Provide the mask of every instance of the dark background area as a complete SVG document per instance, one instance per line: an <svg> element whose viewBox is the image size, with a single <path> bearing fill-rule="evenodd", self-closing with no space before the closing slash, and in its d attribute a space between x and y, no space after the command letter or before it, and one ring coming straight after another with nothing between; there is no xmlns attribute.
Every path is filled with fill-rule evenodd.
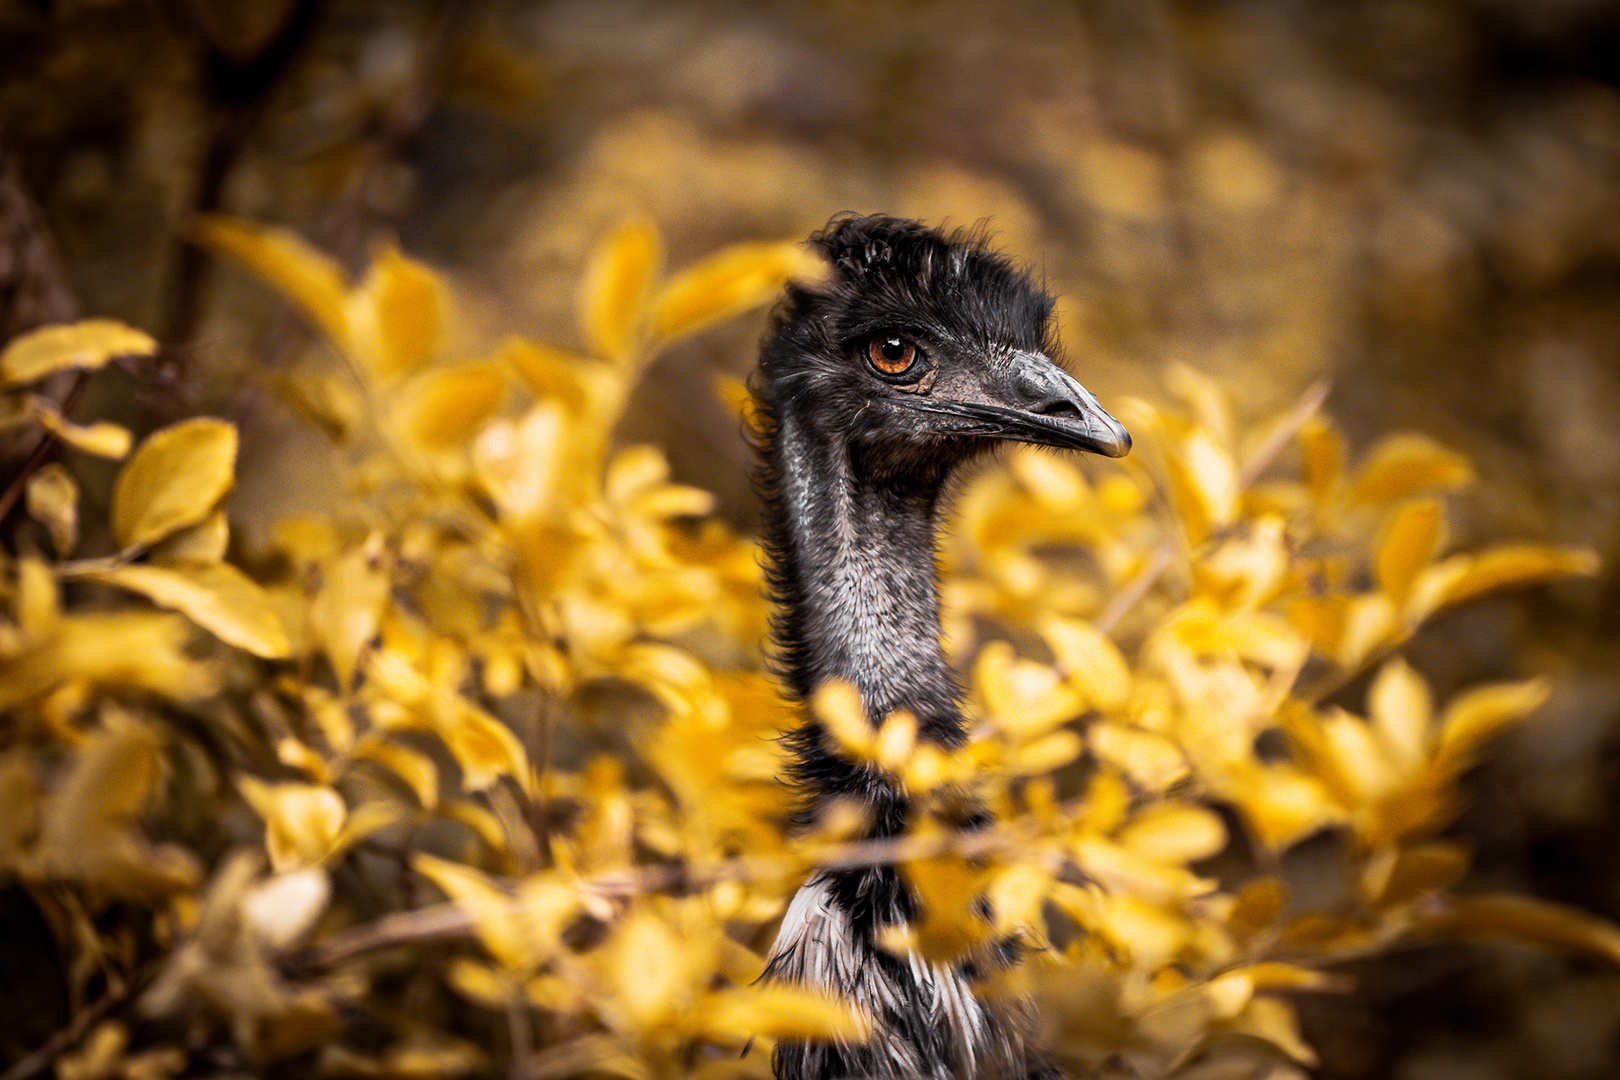
<svg viewBox="0 0 1620 1080"><path fill-rule="evenodd" d="M1161 367L1176 360L1215 374L1250 420L1282 407L1319 374L1334 379L1328 410L1360 447L1391 428L1417 428L1469 454L1479 481L1460 504L1459 543L1487 536L1590 546L1606 559L1601 577L1493 599L1439 619L1407 651L1443 696L1465 680L1551 674L1555 699L1498 747L1470 781L1471 802L1452 832L1478 849L1470 886L1527 892L1620 919L1620 572L1620 6L1595 0L1422 0L1012 3L633 3L119 0L0 0L0 336L77 313L115 316L153 330L165 344L159 360L77 408L149 426L201 409L233 415L247 430L239 513L266 515L298 473L262 389L303 333L258 287L183 242L190 216L219 210L293 228L355 267L387 236L458 281L472 342L507 328L566 344L573 339L573 285L588 244L631 214L657 222L676 266L733 239L800 237L838 211L880 211L990 229L1058 291L1068 362L1101 397L1159 396ZM1525 950L1408 949L1357 968L1355 991L1302 1003L1324 1078L1596 1078L1620 1075L1620 976L1596 966ZM621 434L667 445L678 478L717 491L735 521L753 521L745 445L711 385L714 372L747 373L761 318L726 326L661 358Z"/></svg>

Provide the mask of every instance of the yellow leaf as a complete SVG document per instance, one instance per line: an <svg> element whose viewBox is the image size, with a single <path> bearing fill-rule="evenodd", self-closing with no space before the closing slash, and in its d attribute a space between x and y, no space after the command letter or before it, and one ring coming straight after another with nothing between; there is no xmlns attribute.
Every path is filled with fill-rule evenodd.
<svg viewBox="0 0 1620 1080"><path fill-rule="evenodd" d="M0 352L0 386L15 386L34 381L61 370L98 368L118 356L149 356L157 352L157 342L149 335L113 319L87 319L75 323L44 326L14 337Z"/></svg>
<svg viewBox="0 0 1620 1080"><path fill-rule="evenodd" d="M591 251L582 273L578 297L579 323L584 340L596 356L620 361L632 350L644 332L647 297L664 258L663 243L656 229L646 221L630 221Z"/></svg>
<svg viewBox="0 0 1620 1080"><path fill-rule="evenodd" d="M1180 361L1168 365L1164 373L1165 386L1186 401L1193 408L1195 423L1218 445L1231 446L1234 427L1230 404L1226 391L1218 380Z"/></svg>
<svg viewBox="0 0 1620 1080"><path fill-rule="evenodd" d="M1131 686L1130 668L1118 647L1089 622L1047 614L1041 621L1039 631L1054 655L1058 666L1073 682L1091 704L1104 711L1121 709L1129 697Z"/></svg>
<svg viewBox="0 0 1620 1080"><path fill-rule="evenodd" d="M1335 707L1327 710L1319 719L1325 763L1337 792L1350 808L1354 809L1390 795L1402 778L1375 738L1368 724Z"/></svg>
<svg viewBox="0 0 1620 1080"><path fill-rule="evenodd" d="M1192 940L1193 928L1184 918L1134 895L1104 895L1096 930L1112 944L1126 953L1133 966L1147 972L1157 971L1171 962Z"/></svg>
<svg viewBox="0 0 1620 1080"><path fill-rule="evenodd" d="M466 956L451 957L445 972L446 981L457 992L469 1000L493 1009L510 1008L514 998L514 986L511 979L487 965Z"/></svg>
<svg viewBox="0 0 1620 1080"><path fill-rule="evenodd" d="M720 990L705 997L697 1007L699 1033L723 1044L737 1045L757 1036L772 1039L800 1039L858 1041L869 1033L869 1022L844 1001L814 990L776 983Z"/></svg>
<svg viewBox="0 0 1620 1080"><path fill-rule="evenodd" d="M377 633L383 608L390 595L390 582L385 572L375 564L376 553L360 545L325 563L321 583L310 607L309 627L337 675L340 690L346 691L352 683L361 654Z"/></svg>
<svg viewBox="0 0 1620 1080"><path fill-rule="evenodd" d="M0 660L0 714L42 696L69 680L89 686L126 687L186 701L206 696L217 690L218 676L211 668L187 657L185 647L193 632L187 621L165 613L119 612L74 615L60 619L46 648L32 650L11 661Z"/></svg>
<svg viewBox="0 0 1620 1080"><path fill-rule="evenodd" d="M624 1013L625 1027L634 1032L649 1032L670 1021L675 1013L692 995L700 957L694 942L685 941L662 919L647 911L637 911L628 916L615 932L607 957L617 993L617 1004Z"/></svg>
<svg viewBox="0 0 1620 1080"><path fill-rule="evenodd" d="M374 761L386 767L406 783L424 809L434 809L438 803L438 769L430 757L418 751L383 738L369 738L354 751L356 758Z"/></svg>
<svg viewBox="0 0 1620 1080"><path fill-rule="evenodd" d="M1275 851L1290 846L1301 838L1327 825L1343 821L1347 814L1333 799L1327 787L1319 780L1286 763L1266 763L1244 771L1225 790L1236 802L1262 842Z"/></svg>
<svg viewBox="0 0 1620 1080"><path fill-rule="evenodd" d="M1335 659L1343 667L1352 669L1358 667L1379 648L1393 642L1401 632L1395 610L1387 597L1377 593L1369 593L1350 598L1344 612L1344 624Z"/></svg>
<svg viewBox="0 0 1620 1080"><path fill-rule="evenodd" d="M604 365L541 343L513 337L502 343L493 357L494 362L509 364L539 400L554 399L567 410L576 414L584 412L587 406L586 373L592 370L601 371Z"/></svg>
<svg viewBox="0 0 1620 1080"><path fill-rule="evenodd" d="M638 495L665 481L669 474L669 467L663 453L656 447L642 444L627 447L615 454L608 464L604 476L603 491L606 498L613 503L623 505Z"/></svg>
<svg viewBox="0 0 1620 1080"><path fill-rule="evenodd" d="M1380 907L1392 907L1406 904L1435 891L1450 886L1467 871L1470 861L1467 850L1461 845L1444 841L1437 841L1392 854L1386 863L1374 863L1369 869L1373 871L1364 881L1364 892L1374 904Z"/></svg>
<svg viewBox="0 0 1620 1080"><path fill-rule="evenodd" d="M279 872L319 863L336 850L347 814L347 808L341 796L330 787L293 782L268 783L251 776L240 776L237 783L243 797L265 822L267 851L273 868Z"/></svg>
<svg viewBox="0 0 1620 1080"><path fill-rule="evenodd" d="M1420 499L1403 505L1392 516L1386 528L1376 556L1376 572L1379 588L1397 609L1404 607L1418 574L1438 556L1442 540L1443 512L1438 500Z"/></svg>
<svg viewBox="0 0 1620 1080"><path fill-rule="evenodd" d="M448 291L439 277L428 268L403 256L397 249L389 247L373 262L360 286L344 300L350 351L358 363L385 382L417 370L440 349L451 306Z"/></svg>
<svg viewBox="0 0 1620 1080"><path fill-rule="evenodd" d="M14 616L27 642L36 644L45 642L55 637L61 624L61 598L56 569L44 559L32 554L25 554L17 560Z"/></svg>
<svg viewBox="0 0 1620 1080"><path fill-rule="evenodd" d="M1072 688L1062 683L1057 672L1051 666L1016 657L1007 642L991 642L982 649L975 663L973 684L985 703L989 719L1012 738L1026 740L1038 737L1079 714L1086 704Z"/></svg>
<svg viewBox="0 0 1620 1080"><path fill-rule="evenodd" d="M1285 608L1288 620L1308 639L1316 650L1326 656L1336 656L1345 631L1349 608L1349 598L1340 593L1319 596L1309 595L1296 597L1288 601Z"/></svg>
<svg viewBox="0 0 1620 1080"><path fill-rule="evenodd" d="M1368 691L1368 706L1373 730L1385 755L1402 774L1410 774L1416 771L1427 756L1433 705L1428 686L1421 677L1397 657L1381 666Z"/></svg>
<svg viewBox="0 0 1620 1080"><path fill-rule="evenodd" d="M511 842L500 819L484 807L471 801L447 799L440 804L439 811L446 819L455 821L465 826L492 852L507 853L511 847Z"/></svg>
<svg viewBox="0 0 1620 1080"><path fill-rule="evenodd" d="M1319 505L1335 491L1343 473L1344 459L1343 441L1331 424L1320 417L1312 417L1301 430L1300 439L1303 452L1304 472L1308 491L1312 500Z"/></svg>
<svg viewBox="0 0 1620 1080"><path fill-rule="evenodd" d="M111 515L114 537L122 551L145 546L177 530L203 520L232 487L238 439L234 426L213 418L201 417L186 420L151 434L121 470L113 490Z"/></svg>
<svg viewBox="0 0 1620 1080"><path fill-rule="evenodd" d="M473 920L474 931L480 942L495 960L513 974L531 971L547 958L543 944L527 934L511 894L499 887L487 876L473 868L417 851L410 858L412 868L430 880Z"/></svg>
<svg viewBox="0 0 1620 1080"><path fill-rule="evenodd" d="M1319 1061L1316 1051L1301 1035L1299 1023L1294 1008L1289 1002L1268 997L1257 997L1248 1003L1242 1015L1233 1021L1233 1030L1253 1036L1268 1042L1301 1064L1314 1067ZM1273 1076L1299 1076L1295 1070L1273 1073Z"/></svg>
<svg viewBox="0 0 1620 1080"><path fill-rule="evenodd" d="M1174 741L1156 732L1108 722L1097 722L1087 728L1086 737L1092 751L1098 758L1116 768L1140 788L1149 791L1164 791L1188 774L1189 768L1185 753Z"/></svg>
<svg viewBox="0 0 1620 1080"><path fill-rule="evenodd" d="M304 309L316 327L341 349L349 349L350 337L345 309L346 284L337 262L307 244L290 231L219 216L208 216L195 223L195 237L208 247L237 259L258 274L260 278Z"/></svg>
<svg viewBox="0 0 1620 1080"><path fill-rule="evenodd" d="M1239 504L1240 486L1237 468L1231 456L1202 431L1195 431L1180 443L1179 453L1166 454L1168 478L1177 513L1191 543L1200 544L1212 530L1226 526L1234 520Z"/></svg>
<svg viewBox="0 0 1620 1080"><path fill-rule="evenodd" d="M1020 934L1037 942L1044 937L1042 908L1055 881L1046 870L1027 864L1015 864L994 875L985 893L997 935Z"/></svg>
<svg viewBox="0 0 1620 1080"><path fill-rule="evenodd" d="M526 754L521 743L505 724L464 700L458 700L447 716L437 725L436 730L463 771L463 783L470 790L479 791L487 789L503 777L509 777L526 789L530 783Z"/></svg>
<svg viewBox="0 0 1620 1080"><path fill-rule="evenodd" d="M163 777L165 765L157 732L121 712L109 710L100 726L93 730L79 747L44 810L38 844L41 869L48 876L83 880L119 895L153 896L195 886L200 875L194 856L180 847L153 844L138 823L149 809Z"/></svg>
<svg viewBox="0 0 1620 1080"><path fill-rule="evenodd" d="M1474 939L1504 939L1563 949L1576 953L1599 957L1613 964L1620 964L1620 926L1580 910L1551 902L1524 897L1501 895L1482 895L1469 897L1454 897L1443 907L1424 913L1420 924L1430 932Z"/></svg>
<svg viewBox="0 0 1620 1080"><path fill-rule="evenodd" d="M980 915L981 896L990 877L990 871L953 855L914 861L901 865L902 872L916 894L920 909L919 917L909 928L906 945L930 961L945 962L956 960L985 942L991 936L992 928Z"/></svg>
<svg viewBox="0 0 1620 1080"><path fill-rule="evenodd" d="M833 679L826 682L816 689L810 704L812 713L826 729L836 746L844 753L859 758L871 757L875 734L867 717L859 692L853 684L843 680Z"/></svg>
<svg viewBox="0 0 1620 1080"><path fill-rule="evenodd" d="M53 405L38 397L29 397L28 414L64 443L84 453L117 461L127 455L133 440L129 431L120 425L108 422L79 425L67 420Z"/></svg>
<svg viewBox="0 0 1620 1080"><path fill-rule="evenodd" d="M1268 513L1238 529L1206 558L1195 562L1192 567L1199 590L1215 596L1223 606L1247 610L1257 608L1274 597L1286 582L1292 559L1291 542L1287 536L1285 519L1280 515Z"/></svg>
<svg viewBox="0 0 1620 1080"><path fill-rule="evenodd" d="M652 329L655 339L666 341L758 306L774 302L788 280L815 281L826 274L822 261L799 243L745 243L731 246L673 276L651 301Z"/></svg>
<svg viewBox="0 0 1620 1080"><path fill-rule="evenodd" d="M229 545L229 528L228 517L223 508L218 508L199 523L182 529L156 543L150 550L150 557L153 562L170 565L179 564L216 564L223 561Z"/></svg>
<svg viewBox="0 0 1620 1080"><path fill-rule="evenodd" d="M290 653L290 643L267 593L255 582L229 563L164 566L137 564L80 570L76 576L109 584L140 593L159 605L183 613L226 643L267 659L286 658Z"/></svg>
<svg viewBox="0 0 1620 1080"><path fill-rule="evenodd" d="M60 462L48 462L29 477L26 490L26 505L29 515L45 527L59 556L69 555L77 542L79 488L72 476Z"/></svg>
<svg viewBox="0 0 1620 1080"><path fill-rule="evenodd" d="M1211 892L1216 884L1213 880L1200 877L1183 866L1170 865L1150 858L1105 838L1083 834L1072 846L1077 865L1088 878L1110 893L1133 897L1151 905L1171 905Z"/></svg>
<svg viewBox="0 0 1620 1080"><path fill-rule="evenodd" d="M489 424L473 443L472 454L475 476L503 514L519 523L543 518L553 507L559 487L564 483L563 470L572 454L567 440L571 432L562 408L554 402L540 401L515 422L502 420Z"/></svg>
<svg viewBox="0 0 1620 1080"><path fill-rule="evenodd" d="M885 720L875 739L873 754L875 762L879 767L893 771L900 770L906 763L916 746L918 725L914 715L903 709L890 714Z"/></svg>
<svg viewBox="0 0 1620 1080"><path fill-rule="evenodd" d="M1445 604L1454 604L1495 589L1536 582L1560 575L1593 575L1599 570L1600 560L1593 552L1577 549L1560 549L1528 545L1499 546L1471 556L1464 573L1449 583L1441 602Z"/></svg>
<svg viewBox="0 0 1620 1080"><path fill-rule="evenodd" d="M1449 702L1441 716L1437 757L1440 764L1455 769L1466 763L1469 754L1483 741L1507 725L1521 719L1539 707L1549 695L1549 686L1542 678L1516 682L1496 683L1473 688L1458 695Z"/></svg>
<svg viewBox="0 0 1620 1080"><path fill-rule="evenodd" d="M458 447L470 440L480 427L501 404L507 389L506 375L498 365L486 362L433 371L423 374L404 387L394 413L394 420L403 439L412 446L430 451Z"/></svg>
<svg viewBox="0 0 1620 1080"><path fill-rule="evenodd" d="M1227 842L1226 829L1219 816L1207 808L1185 803L1158 803L1138 814L1118 835L1118 841L1138 854L1165 862L1183 864L1210 857L1220 852Z"/></svg>
<svg viewBox="0 0 1620 1080"><path fill-rule="evenodd" d="M1390 503L1429 489L1458 487L1470 482L1473 474L1467 459L1427 437L1413 433L1400 433L1387 437L1371 450L1351 488L1350 499L1355 504Z"/></svg>
<svg viewBox="0 0 1620 1080"><path fill-rule="evenodd" d="M1006 756L1006 768L1016 775L1033 776L1042 775L1063 767L1078 758L1084 747L1079 736L1071 730L1061 729L1043 735L1017 748Z"/></svg>

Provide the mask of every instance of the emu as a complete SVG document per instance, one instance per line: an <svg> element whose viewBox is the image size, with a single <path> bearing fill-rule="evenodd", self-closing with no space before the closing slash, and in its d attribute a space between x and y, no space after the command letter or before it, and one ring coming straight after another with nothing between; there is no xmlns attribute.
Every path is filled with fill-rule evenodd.
<svg viewBox="0 0 1620 1080"><path fill-rule="evenodd" d="M791 695L803 704L830 678L852 682L874 721L902 707L917 717L919 736L951 748L966 741L960 691L939 645L935 534L947 481L960 466L1007 440L1120 457L1130 449L1130 437L1087 390L1053 361L1052 297L973 234L939 232L915 222L877 216L836 218L809 239L833 265L830 280L815 287L790 285L762 347L755 385L759 489L764 502L768 586L775 605L773 658ZM891 953L875 943L878 933L916 917L917 905L895 867L824 870L802 885L784 918L764 979L817 987L847 1000L872 1021L872 1036L862 1043L782 1042L772 1056L777 1080L952 1078L1010 1080L1057 1075L1026 1043L1029 1020L1021 1006L975 995L975 982L1019 958L1017 941L1000 942L989 955L949 966ZM905 794L878 769L839 757L812 716L786 737L793 756L789 777L801 793L800 823L811 821L833 799L857 799L867 807L871 839L904 833L910 812ZM959 826L983 825L987 817L973 810Z"/></svg>

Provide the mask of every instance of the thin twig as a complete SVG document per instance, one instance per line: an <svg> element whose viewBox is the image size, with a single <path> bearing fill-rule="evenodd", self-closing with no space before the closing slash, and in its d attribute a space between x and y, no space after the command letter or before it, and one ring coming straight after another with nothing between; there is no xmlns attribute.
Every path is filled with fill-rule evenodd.
<svg viewBox="0 0 1620 1080"><path fill-rule="evenodd" d="M1266 438L1239 469L1240 490L1247 489L1260 477L1323 404L1331 388L1331 381L1323 377L1310 385L1290 409L1282 415ZM1113 630L1124 616L1145 596L1174 562L1179 545L1176 537L1171 535L1161 542L1135 577L1111 599L1093 623L1104 634Z"/></svg>
<svg viewBox="0 0 1620 1080"><path fill-rule="evenodd" d="M393 913L332 935L310 945L292 958L293 966L299 968L325 967L362 954L401 944L428 940L461 938L471 933L473 921L470 915L455 905L446 903L404 912Z"/></svg>
<svg viewBox="0 0 1620 1080"><path fill-rule="evenodd" d="M463 939L473 935L475 922L471 914L450 902L410 911L390 914L313 943L288 959L292 968L305 971L333 965L370 952L423 941ZM949 855L973 860L1021 848L1030 838L1017 829L1002 826L957 833L914 835L835 843L809 852L806 861L820 869L841 870L890 865ZM586 904L592 914L622 908L626 898L679 887L689 889L730 881L762 880L784 876L785 861L772 857L740 857L720 861L702 869L680 864L642 865L598 876L580 884L579 894L596 902ZM1059 818L1066 820L1081 812L1084 800L1075 799L1059 806Z"/></svg>
<svg viewBox="0 0 1620 1080"><path fill-rule="evenodd" d="M82 1040L92 1027L114 1009L129 998L147 980L133 977L125 980L118 987L109 989L97 1000L81 1009L66 1026L58 1031L44 1044L16 1061L0 1076L0 1080L26 1080L46 1070L62 1055Z"/></svg>

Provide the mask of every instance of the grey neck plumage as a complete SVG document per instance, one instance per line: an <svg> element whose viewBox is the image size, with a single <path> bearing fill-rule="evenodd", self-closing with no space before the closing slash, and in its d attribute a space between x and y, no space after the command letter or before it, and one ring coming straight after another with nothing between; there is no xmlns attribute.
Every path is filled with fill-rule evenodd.
<svg viewBox="0 0 1620 1080"><path fill-rule="evenodd" d="M780 422L778 467L784 508L777 541L786 558L794 598L778 629L794 691L806 698L826 679L847 679L859 689L869 717L877 724L892 710L904 707L916 715L924 735L951 746L963 738L959 691L941 650L936 567L936 531L940 494L948 468L941 463L928 475L884 470L879 460L862 461L846 440L824 437L801 417L785 416Z"/></svg>

